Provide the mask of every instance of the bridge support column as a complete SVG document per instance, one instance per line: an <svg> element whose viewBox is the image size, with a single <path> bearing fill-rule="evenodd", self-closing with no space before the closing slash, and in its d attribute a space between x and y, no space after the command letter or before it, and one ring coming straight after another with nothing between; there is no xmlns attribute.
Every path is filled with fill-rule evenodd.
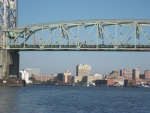
<svg viewBox="0 0 150 113"><path fill-rule="evenodd" d="M13 52L9 52L11 60L12 63L9 65L9 76L17 76L15 77L19 78L19 57L20 59L19 55L20 57L19 52L15 51L11 51Z"/></svg>
<svg viewBox="0 0 150 113"><path fill-rule="evenodd" d="M12 77L12 75L15 76L19 77L19 53L17 52L10 52L6 50L0 50L0 79L7 78L11 75Z"/></svg>

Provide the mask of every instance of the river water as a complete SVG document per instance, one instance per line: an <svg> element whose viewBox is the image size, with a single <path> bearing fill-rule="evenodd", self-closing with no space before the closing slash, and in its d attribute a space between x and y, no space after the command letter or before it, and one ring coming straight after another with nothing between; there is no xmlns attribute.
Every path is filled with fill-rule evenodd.
<svg viewBox="0 0 150 113"><path fill-rule="evenodd" d="M59 86L39 85L31 85L33 86L19 87L0 87L0 113L150 113L150 88L135 88L127 87L123 88L119 87L95 87L73 86Z"/></svg>

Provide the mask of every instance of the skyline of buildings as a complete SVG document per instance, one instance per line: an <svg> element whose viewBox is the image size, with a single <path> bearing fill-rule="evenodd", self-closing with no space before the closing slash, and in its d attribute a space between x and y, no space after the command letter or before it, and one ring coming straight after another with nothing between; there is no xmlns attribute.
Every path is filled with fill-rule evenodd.
<svg viewBox="0 0 150 113"><path fill-rule="evenodd" d="M147 78L150 76L149 74L150 70L146 69L145 68L144 72L141 72L140 69L136 68L130 69L123 68L125 69L120 69L120 71L119 69L120 73L119 75L125 77L123 78L128 78L132 79L133 74L132 73L134 69L134 74L136 78L137 76L137 78L141 76L139 75L146 75L146 79ZM76 74L71 76L81 76L79 75L86 76L98 74L97 72L93 73L92 72L92 67L90 65L84 64L80 64L76 66ZM44 75L40 73L40 68L27 68L23 69L23 70L28 72L29 74L30 77L32 74L38 75L42 75L44 76ZM110 74L101 74L103 75L109 75L113 74L114 75L115 73L119 73L117 70L111 70L113 71L108 73ZM53 74L55 73L51 74L46 74L49 75L57 75L57 73ZM60 73L59 71L58 73ZM102 73L98 73L100 74Z"/></svg>
<svg viewBox="0 0 150 113"><path fill-rule="evenodd" d="M145 68L144 72L141 72L140 69L136 68L130 69L123 68L125 69L120 69L119 71L117 70L112 70L112 72L108 72L108 74L96 73L98 72L92 73L92 67L90 65L84 64L80 64L76 66L76 73L75 75L71 74L73 76L82 76L97 75L95 74L100 75L98 74L103 75L112 75L116 76L113 74L119 74L119 75L124 77L125 78L132 79L132 77L134 78L138 78L142 75L146 75L146 78L148 78L150 71L150 70L146 69ZM29 77L31 77L32 74L46 76L40 73L40 68L26 68L24 69L23 70L23 71L27 71L29 73ZM48 74L46 75L57 75L58 73L62 73L60 72L56 73ZM66 72L69 71L68 69Z"/></svg>
<svg viewBox="0 0 150 113"><path fill-rule="evenodd" d="M106 75L107 74L93 74L91 73L92 69L93 68L89 65L85 64L80 64L76 66L76 74L75 76L68 70L62 73L52 74L48 75L32 74L32 77L34 77L37 81L41 82L45 82L49 80L53 80L52 81L57 77L57 80L58 78L60 84L63 84L70 85L74 83L76 84L81 82L85 84L91 84L94 82L92 81L104 80L108 80L108 84L112 84L117 83L121 85L124 84L124 80L126 80L126 79L130 81L131 80L136 80L141 81L141 79L145 80L149 80L150 78L150 71L145 69L144 74L140 74L140 69L136 68L130 69L120 69L119 71L115 70ZM30 71L28 73L27 71L24 70L19 72L23 74L22 80L27 79L25 76L31 77L29 74L29 73L30 72L34 72L33 73L35 72L30 70L35 70L35 68L29 68L25 69ZM39 70L38 67L37 69ZM26 74L27 72L28 74Z"/></svg>
<svg viewBox="0 0 150 113"><path fill-rule="evenodd" d="M85 75L89 74L87 75L94 74L92 75L96 74L99 74L108 75L112 73L113 72L110 72L111 70L106 73L100 73L95 71L95 67L92 68L92 66L87 64L78 64L80 65L76 65L75 71L76 69L75 73L76 74L72 73L73 76L78 76L80 74ZM115 71L115 70L118 71L119 69L120 73L121 76L121 72L125 78L126 75L127 76L129 77L130 74L130 77L133 69L138 69L140 70L140 74L144 74L146 70L149 71L150 69L147 69L147 68L141 71L140 68L136 68L135 67L131 68L121 68L116 70L116 69L111 71ZM49 74L53 75L52 74L62 73L64 72L59 72L59 71L55 73L51 73L50 70L48 74L44 74L40 72L43 71L39 68L29 67L31 68L25 68L21 69L24 70L28 72L29 72L29 76L33 75L31 74L42 75L51 75ZM81 67L80 68L80 69L77 70L77 66ZM66 68L65 70L70 70ZM86 70L89 70L87 73ZM100 70L99 68L98 72Z"/></svg>

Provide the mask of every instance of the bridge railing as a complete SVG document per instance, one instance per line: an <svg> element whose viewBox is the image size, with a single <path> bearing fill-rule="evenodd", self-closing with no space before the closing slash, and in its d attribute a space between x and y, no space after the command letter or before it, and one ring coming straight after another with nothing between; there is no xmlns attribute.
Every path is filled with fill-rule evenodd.
<svg viewBox="0 0 150 113"><path fill-rule="evenodd" d="M82 48L115 48L115 46L111 45L97 45L99 46L95 45L83 45L79 47ZM77 46L75 45L45 45L44 48L77 48ZM10 48L39 48L44 46L34 45L24 45L26 46L20 45L10 45ZM134 48L135 46L135 45L118 45L120 46L116 45L118 48ZM137 45L136 44L136 48L150 48L150 45Z"/></svg>
<svg viewBox="0 0 150 113"><path fill-rule="evenodd" d="M39 50L37 51L43 50L41 51L46 50L52 51L57 50L55 51L60 50L64 50L68 51L70 50L74 51L77 50L84 51L82 50L87 51L92 51L90 50L97 51L115 51L113 50L122 51L150 51L150 45L136 45L136 48L135 45L118 45L120 46L116 45L115 46L111 45L97 45L99 46L95 45L83 45L79 47L78 47L75 45L47 45L43 46L35 45L24 45L26 46L20 45L10 45L9 49L11 50L22 51L32 51Z"/></svg>

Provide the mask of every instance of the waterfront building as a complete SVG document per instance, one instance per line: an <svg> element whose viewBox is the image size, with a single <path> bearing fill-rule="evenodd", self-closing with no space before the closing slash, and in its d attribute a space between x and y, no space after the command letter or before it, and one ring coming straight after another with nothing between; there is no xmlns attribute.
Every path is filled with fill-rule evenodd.
<svg viewBox="0 0 150 113"><path fill-rule="evenodd" d="M28 72L23 70L24 71L20 71L19 73L19 77L21 80L25 80L27 84L32 83L33 82L29 80L29 73Z"/></svg>
<svg viewBox="0 0 150 113"><path fill-rule="evenodd" d="M114 81L113 80L115 79L107 79L107 85L109 86L113 86Z"/></svg>
<svg viewBox="0 0 150 113"><path fill-rule="evenodd" d="M128 80L126 79L108 79L107 81L107 85L110 86L128 86Z"/></svg>
<svg viewBox="0 0 150 113"><path fill-rule="evenodd" d="M64 83L72 83L71 71L70 73L68 69L65 73L64 71Z"/></svg>
<svg viewBox="0 0 150 113"><path fill-rule="evenodd" d="M108 85L107 84L107 80L96 80L95 82L96 86Z"/></svg>
<svg viewBox="0 0 150 113"><path fill-rule="evenodd" d="M45 82L49 80L54 80L55 76L53 75L40 75L32 74L32 77L37 81L41 82Z"/></svg>
<svg viewBox="0 0 150 113"><path fill-rule="evenodd" d="M140 70L136 68L135 67L132 71L132 79L139 79L140 77Z"/></svg>
<svg viewBox="0 0 150 113"><path fill-rule="evenodd" d="M120 85L123 86L124 84L124 79L114 79L114 83L118 83L115 85L120 86Z"/></svg>
<svg viewBox="0 0 150 113"><path fill-rule="evenodd" d="M114 70L109 74L111 75L107 76L106 75L106 79L115 79L121 76L119 75L118 71Z"/></svg>
<svg viewBox="0 0 150 113"><path fill-rule="evenodd" d="M145 74L140 74L140 79L145 79Z"/></svg>
<svg viewBox="0 0 150 113"><path fill-rule="evenodd" d="M145 79L149 80L150 78L150 71L149 70L145 70L144 73Z"/></svg>
<svg viewBox="0 0 150 113"><path fill-rule="evenodd" d="M23 70L29 73L29 77L33 76L32 75L32 74L39 75L40 75L40 69L38 68L26 68Z"/></svg>
<svg viewBox="0 0 150 113"><path fill-rule="evenodd" d="M68 70L63 73L59 73L57 76L58 80L59 80L63 83L61 84L72 84L72 79L71 72L69 72Z"/></svg>
<svg viewBox="0 0 150 113"><path fill-rule="evenodd" d="M122 69L120 71L120 76L124 78L131 79L132 79L132 70Z"/></svg>
<svg viewBox="0 0 150 113"><path fill-rule="evenodd" d="M64 79L64 77L63 73L58 73L57 75L57 79L63 83Z"/></svg>
<svg viewBox="0 0 150 113"><path fill-rule="evenodd" d="M95 82L96 80L100 80L104 79L104 76L100 74L94 74L96 75L86 76L75 76L73 81L75 82L73 83L77 83L81 82L87 84Z"/></svg>
<svg viewBox="0 0 150 113"><path fill-rule="evenodd" d="M74 76L74 80L73 78L74 83L76 83L81 82L83 77L81 76Z"/></svg>
<svg viewBox="0 0 150 113"><path fill-rule="evenodd" d="M104 76L100 74L97 74L91 75L91 66L86 64L79 64L81 65L77 65L76 68L76 75L73 80L74 83L77 84L75 83L80 83L81 82L83 84L89 84L95 82L97 80L105 79L104 78Z"/></svg>
<svg viewBox="0 0 150 113"><path fill-rule="evenodd" d="M136 81L136 85L139 85L142 84L140 85L145 84L147 83L147 80L145 79L139 79L137 80Z"/></svg>
<svg viewBox="0 0 150 113"><path fill-rule="evenodd" d="M79 64L81 65L77 65L76 68L76 75L79 76L83 76L81 77L86 76L90 76L91 74L91 66L89 65L83 64Z"/></svg>
<svg viewBox="0 0 150 113"><path fill-rule="evenodd" d="M87 76L87 80L86 83L91 83L96 81L97 80L101 80L105 77L102 76L104 75L96 74L92 76Z"/></svg>

